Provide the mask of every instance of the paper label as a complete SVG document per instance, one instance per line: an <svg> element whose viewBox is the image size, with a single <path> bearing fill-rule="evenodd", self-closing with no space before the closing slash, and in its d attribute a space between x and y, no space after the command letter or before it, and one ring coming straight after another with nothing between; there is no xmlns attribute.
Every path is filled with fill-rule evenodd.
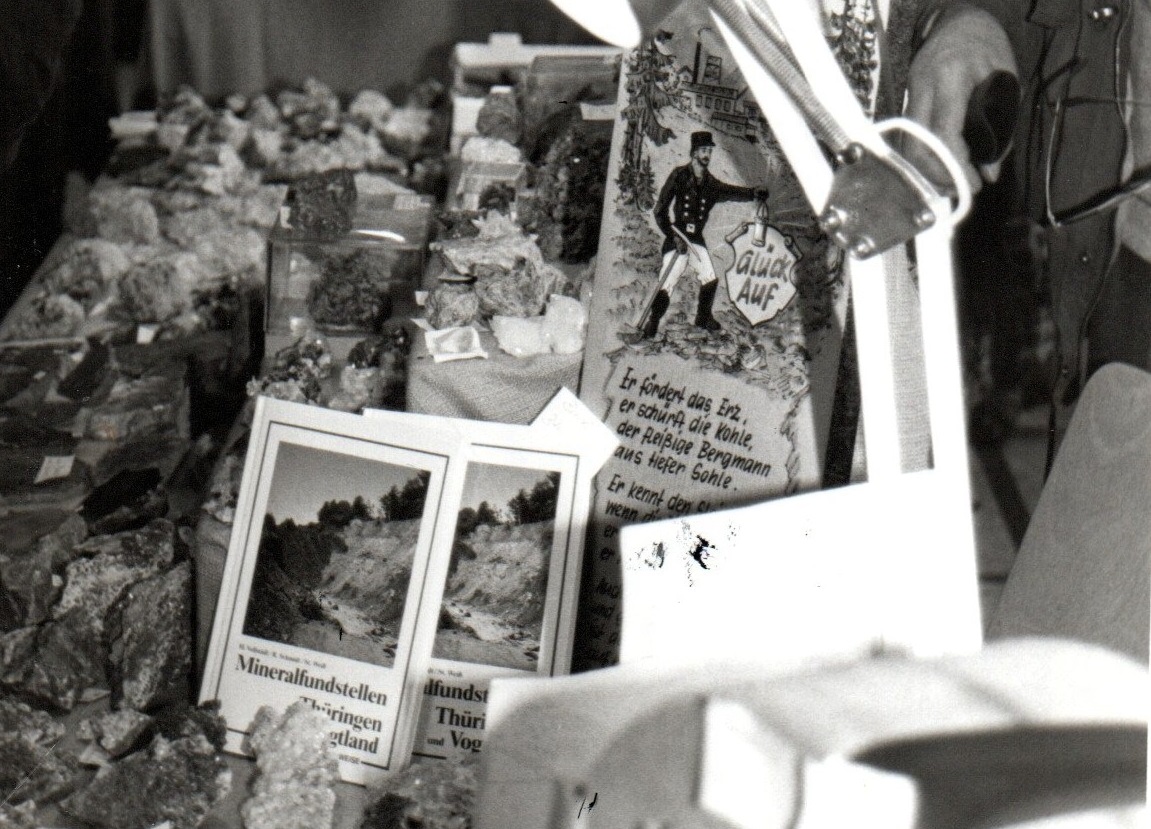
<svg viewBox="0 0 1151 829"><path fill-rule="evenodd" d="M148 345L153 343L159 330L159 326L152 324L139 325L137 329L136 342L141 345Z"/></svg>
<svg viewBox="0 0 1151 829"><path fill-rule="evenodd" d="M608 104L595 104L581 101L580 106L582 119L586 121L613 121L618 110L615 102Z"/></svg>
<svg viewBox="0 0 1151 829"><path fill-rule="evenodd" d="M75 459L73 455L65 456L45 456L34 480L34 484L40 484L50 481L69 477L71 473Z"/></svg>

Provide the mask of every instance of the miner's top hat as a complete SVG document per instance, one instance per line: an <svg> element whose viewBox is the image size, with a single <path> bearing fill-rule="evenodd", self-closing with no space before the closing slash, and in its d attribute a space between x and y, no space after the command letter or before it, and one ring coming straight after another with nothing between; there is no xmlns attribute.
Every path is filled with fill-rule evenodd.
<svg viewBox="0 0 1151 829"><path fill-rule="evenodd" d="M691 134L691 145L690 152L694 153L698 149L702 147L714 147L715 145L711 131L698 131Z"/></svg>

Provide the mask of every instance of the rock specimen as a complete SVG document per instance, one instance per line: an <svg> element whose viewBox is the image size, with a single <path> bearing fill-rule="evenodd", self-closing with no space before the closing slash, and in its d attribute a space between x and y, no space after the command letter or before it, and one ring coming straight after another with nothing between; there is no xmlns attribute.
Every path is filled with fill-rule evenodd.
<svg viewBox="0 0 1151 829"><path fill-rule="evenodd" d="M334 786L338 778L338 767L328 733L330 722L326 715L314 709L306 702L298 701L290 706L281 716L266 705L258 711L253 723L249 746L256 756L257 772L250 797L241 808L245 829L326 829L332 825L336 798Z"/></svg>
<svg viewBox="0 0 1151 829"><path fill-rule="evenodd" d="M148 748L101 769L88 786L60 802L63 811L92 825L109 829L148 829L169 820L172 829L195 829L215 804L227 794L231 784L231 771L211 743L201 734L172 740L157 735Z"/></svg>
<svg viewBox="0 0 1151 829"><path fill-rule="evenodd" d="M40 624L25 624L0 635L0 683L13 691L67 711L79 701L98 698L115 688L106 669L111 664L114 676L125 676L130 699L144 707L171 698L175 686L186 689L190 642L188 612L190 597L183 599L185 613L178 616L174 598L181 590L190 591L188 564L173 566L175 557L175 527L168 520L157 520L138 530L91 538L66 551L46 543L31 558L10 561L0 568L0 574L39 562L42 590L55 589L50 568L61 567L64 585L47 621ZM28 588L14 596L26 610L47 600L50 592L28 594ZM137 590L137 607L133 609L133 586L155 579L155 585ZM174 615L160 624L156 622L157 606ZM153 602L147 613L138 604L139 600ZM142 655L140 650L154 648L156 652ZM174 638L186 639L182 644L172 644ZM117 640L115 650L109 651L109 643ZM37 607L36 619L44 615ZM22 599L34 595L35 602Z"/></svg>
<svg viewBox="0 0 1151 829"><path fill-rule="evenodd" d="M0 802L0 829L35 829L39 825L35 819L35 802L26 802L15 806Z"/></svg>
<svg viewBox="0 0 1151 829"><path fill-rule="evenodd" d="M128 589L121 619L122 636L112 650L119 652L120 684L118 707L148 711L161 703L176 701L188 695L192 657L191 653L192 583L190 563L186 561L163 573L138 583Z"/></svg>
<svg viewBox="0 0 1151 829"><path fill-rule="evenodd" d="M111 712L81 721L77 729L77 735L80 739L88 741L98 747L103 763L128 753L153 724L153 717L131 709Z"/></svg>
<svg viewBox="0 0 1151 829"><path fill-rule="evenodd" d="M478 787L475 761L459 762L415 762L390 779L381 790L371 793L377 798L367 806L361 829L470 829Z"/></svg>
<svg viewBox="0 0 1151 829"><path fill-rule="evenodd" d="M6 792L6 802L14 805L27 801L49 801L61 796L73 788L80 765L70 753L35 742L19 734L0 733L0 790Z"/></svg>
<svg viewBox="0 0 1151 829"><path fill-rule="evenodd" d="M46 712L33 708L27 704L7 695L0 695L0 734L13 735L46 746L52 745L64 735L64 726Z"/></svg>

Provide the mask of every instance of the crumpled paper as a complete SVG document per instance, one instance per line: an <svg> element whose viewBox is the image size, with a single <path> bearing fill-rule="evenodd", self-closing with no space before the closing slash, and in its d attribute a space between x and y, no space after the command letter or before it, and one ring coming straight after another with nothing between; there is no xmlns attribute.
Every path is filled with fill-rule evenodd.
<svg viewBox="0 0 1151 829"><path fill-rule="evenodd" d="M481 344L479 332L473 326L465 326L440 329L432 329L424 319L413 320L424 332L425 346L436 363L475 358L487 359L489 355Z"/></svg>

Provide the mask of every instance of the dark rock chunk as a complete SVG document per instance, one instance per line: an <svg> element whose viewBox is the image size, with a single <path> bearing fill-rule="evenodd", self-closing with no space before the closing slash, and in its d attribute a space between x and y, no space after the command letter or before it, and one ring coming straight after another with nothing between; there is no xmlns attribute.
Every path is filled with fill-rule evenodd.
<svg viewBox="0 0 1151 829"><path fill-rule="evenodd" d="M39 825L36 819L36 807L34 802L26 802L15 806L0 802L0 829L36 829Z"/></svg>
<svg viewBox="0 0 1151 829"><path fill-rule="evenodd" d="M169 820L173 829L195 829L215 804L227 794L231 784L231 773L224 760L207 740L201 736L170 740L157 736L147 749L133 754L102 769L87 787L63 801L60 807L67 813L95 826L111 829L148 829Z"/></svg>
<svg viewBox="0 0 1151 829"><path fill-rule="evenodd" d="M45 711L38 710L21 701L6 695L0 695L0 734L16 735L35 743L47 746L52 745L64 735L64 726Z"/></svg>
<svg viewBox="0 0 1151 829"><path fill-rule="evenodd" d="M82 721L78 729L78 734L81 738L97 744L108 758L116 758L128 753L151 727L154 719L146 714L132 710L121 710L111 712Z"/></svg>
<svg viewBox="0 0 1151 829"><path fill-rule="evenodd" d="M227 723L220 714L220 704L217 699L194 706L186 704L166 707L156 712L154 718L157 733L170 740L188 737L203 736L219 751L223 751L227 733Z"/></svg>
<svg viewBox="0 0 1151 829"><path fill-rule="evenodd" d="M81 531L86 531L85 526L72 509L56 508L45 508L29 511L19 511L0 516L0 538L4 539L4 554L10 557L26 553L40 544L42 539L54 536L66 526L75 526L78 521ZM83 534L72 543L83 539ZM67 548L71 553L71 545Z"/></svg>
<svg viewBox="0 0 1151 829"><path fill-rule="evenodd" d="M58 393L72 400L82 403L89 403L97 400L110 390L113 378L110 365L111 349L107 344L93 340L89 342L89 347L82 360L57 386Z"/></svg>
<svg viewBox="0 0 1151 829"><path fill-rule="evenodd" d="M85 500L80 511L83 518L92 523L124 506L128 507L161 483L161 473L156 467L144 469L123 469L107 481L96 487Z"/></svg>
<svg viewBox="0 0 1151 829"><path fill-rule="evenodd" d="M10 686L23 694L65 710L71 710L77 702L94 700L107 694L110 690L106 672L107 650L100 638L94 637L90 629L78 617L71 616L36 628L35 650L21 680Z"/></svg>
<svg viewBox="0 0 1151 829"><path fill-rule="evenodd" d="M10 630L20 627L35 625L45 621L50 617L52 607L60 595L62 584L60 577L53 574L54 556L50 549L41 548L31 554L8 559L0 559L0 630Z"/></svg>
<svg viewBox="0 0 1151 829"><path fill-rule="evenodd" d="M119 667L121 678L118 707L140 710L149 710L160 704L184 698L188 695L191 668L192 614L192 584L190 563L185 561L167 572L136 584L129 589L121 622L122 636L115 650L120 652Z"/></svg>
<svg viewBox="0 0 1151 829"><path fill-rule="evenodd" d="M55 800L73 789L80 766L74 756L64 750L43 746L20 735L0 733L0 790L7 793L6 802L16 804L28 801L42 802Z"/></svg>
<svg viewBox="0 0 1151 829"><path fill-rule="evenodd" d="M0 635L0 683L10 687L19 687L29 672L35 656L39 627L27 627L14 630Z"/></svg>
<svg viewBox="0 0 1151 829"><path fill-rule="evenodd" d="M160 573L172 564L175 554L175 526L167 520L158 520L141 529L113 535L93 537L79 546L76 551L88 557L75 559L66 569L64 591L53 613L56 618L75 613L97 636L104 633L107 614L131 585Z"/></svg>
<svg viewBox="0 0 1151 829"><path fill-rule="evenodd" d="M40 536L35 545L37 551L47 552L51 554L53 570L61 569L77 555L76 550L89 534L83 518L71 511L67 517L62 520L50 531Z"/></svg>

